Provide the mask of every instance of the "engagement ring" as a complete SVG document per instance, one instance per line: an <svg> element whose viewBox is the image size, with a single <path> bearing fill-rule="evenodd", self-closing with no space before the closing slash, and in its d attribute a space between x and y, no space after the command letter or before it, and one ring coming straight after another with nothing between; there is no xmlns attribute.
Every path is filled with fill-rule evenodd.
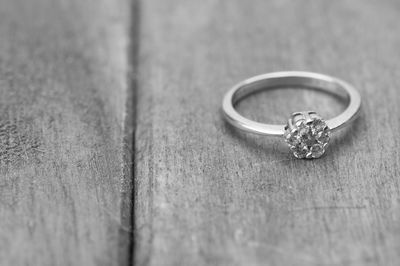
<svg viewBox="0 0 400 266"><path fill-rule="evenodd" d="M325 75L315 73L307 72L287 71L289 72L278 72L265 74L253 77L238 84L226 93L223 100L223 110L224 116L229 123L238 128L249 132L263 135L278 136L282 136L296 158L318 158L323 155L328 145L332 133L348 125L357 118L361 104L361 98L358 92L349 84L339 79ZM235 106L241 99L250 94L263 90L287 87L315 89L334 94L347 101L347 108L339 115L326 121L313 111L303 111L293 113L288 120L286 125L264 124L245 118L236 111Z"/></svg>

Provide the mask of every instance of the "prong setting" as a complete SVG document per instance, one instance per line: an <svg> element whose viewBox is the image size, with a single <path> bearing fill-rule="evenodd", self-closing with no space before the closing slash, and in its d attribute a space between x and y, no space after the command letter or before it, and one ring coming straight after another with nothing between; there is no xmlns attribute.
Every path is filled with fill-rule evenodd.
<svg viewBox="0 0 400 266"><path fill-rule="evenodd" d="M307 159L318 158L323 155L328 145L330 138L330 130L323 119L314 112L295 112L290 118L285 128L284 138L290 149L296 158L303 159L303 158Z"/></svg>

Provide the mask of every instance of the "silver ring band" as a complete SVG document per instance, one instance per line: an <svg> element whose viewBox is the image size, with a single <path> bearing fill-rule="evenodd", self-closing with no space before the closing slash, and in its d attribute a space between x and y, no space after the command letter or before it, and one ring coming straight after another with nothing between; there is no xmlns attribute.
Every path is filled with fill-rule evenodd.
<svg viewBox="0 0 400 266"><path fill-rule="evenodd" d="M306 72L282 72L270 73L253 77L238 84L228 91L223 100L223 110L225 118L229 123L238 128L249 132L263 135L284 136L285 141L296 158L304 159L319 158L324 154L330 139L331 133L342 128L352 122L357 116L359 112L361 104L361 98L358 92L349 84L339 79L321 74ZM245 118L236 111L234 106L239 100L248 95L255 92L279 87L299 87L310 88L324 91L336 95L348 101L347 109L339 115L326 121L313 111L294 112L289 119L286 125L278 125L261 123Z"/></svg>
<svg viewBox="0 0 400 266"><path fill-rule="evenodd" d="M277 72L260 75L248 79L236 85L225 94L222 105L225 118L229 123L238 128L249 132L264 135L282 136L285 132L285 125L266 124L253 121L244 117L237 112L234 107L239 100L248 95L261 90L266 90L278 87L302 87L311 88L335 94L347 100L348 105L345 111L339 115L326 121L329 128L333 131L340 129L352 122L357 116L360 109L361 101L359 93L349 84L342 80L325 75L311 72L287 71L285 72Z"/></svg>

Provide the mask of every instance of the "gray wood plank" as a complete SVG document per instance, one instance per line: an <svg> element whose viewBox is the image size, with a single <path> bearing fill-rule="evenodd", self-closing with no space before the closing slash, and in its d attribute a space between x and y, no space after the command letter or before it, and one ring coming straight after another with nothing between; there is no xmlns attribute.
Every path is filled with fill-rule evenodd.
<svg viewBox="0 0 400 266"><path fill-rule="evenodd" d="M177 0L165 1L149 0L142 3L140 70L137 113L135 191L135 265L398 265L400 260L400 206L399 173L400 159L399 82L400 7L397 1L296 1L292 0L256 1L199 1ZM318 160L308 161L294 159L279 140L237 133L222 121L219 109L224 92L238 81L257 74L279 70L309 70L338 76L355 85L360 91L364 101L361 117L352 128L335 138L326 156ZM328 118L344 108L337 100L311 92L275 91L250 98L240 106L241 112L260 121L284 122L291 112L312 108Z"/></svg>
<svg viewBox="0 0 400 266"><path fill-rule="evenodd" d="M132 112L127 102L133 100L128 80L129 66L130 3L124 0L120 1L92 0L85 1L17 0L9 1L1 0L0 5L0 216L0 265L129 265L130 213L130 170L129 139L132 129Z"/></svg>

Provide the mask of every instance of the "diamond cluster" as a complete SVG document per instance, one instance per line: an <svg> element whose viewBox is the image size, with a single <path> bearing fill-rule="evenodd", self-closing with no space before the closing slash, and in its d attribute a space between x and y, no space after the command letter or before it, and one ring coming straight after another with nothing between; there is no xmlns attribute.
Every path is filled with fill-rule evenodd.
<svg viewBox="0 0 400 266"><path fill-rule="evenodd" d="M294 113L288 121L288 123L285 127L285 132L284 136L286 142L296 158L306 158L308 159L321 157L324 153L328 145L330 138L330 130L323 119L314 112L301 112L297 113Z"/></svg>

